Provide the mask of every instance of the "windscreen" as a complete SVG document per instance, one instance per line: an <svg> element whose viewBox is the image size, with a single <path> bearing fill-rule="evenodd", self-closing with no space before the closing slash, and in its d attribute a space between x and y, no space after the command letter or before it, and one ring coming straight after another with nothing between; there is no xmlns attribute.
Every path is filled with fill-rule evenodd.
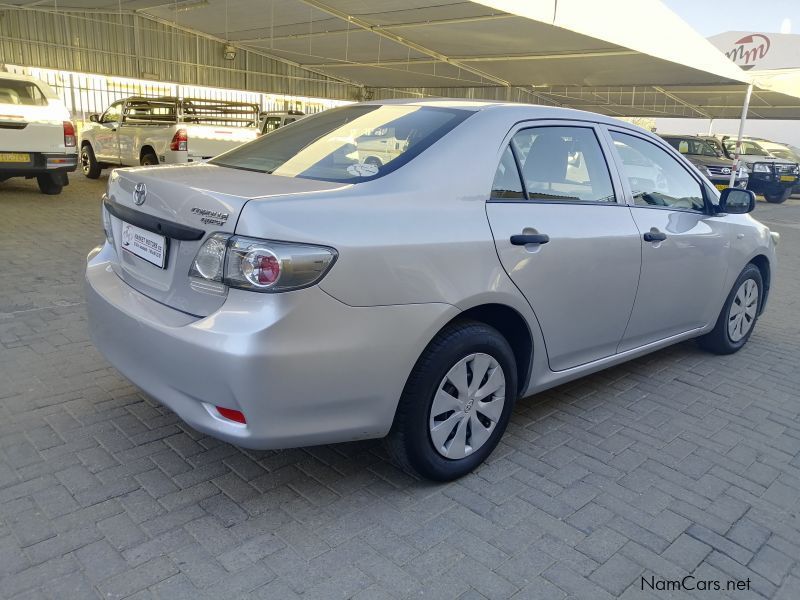
<svg viewBox="0 0 800 600"><path fill-rule="evenodd" d="M379 177L398 168L426 149L473 113L469 111L445 108L402 105L357 105L333 109L305 118L219 156L209 162L217 165L291 177L297 177L347 183L355 183Z"/></svg>
<svg viewBox="0 0 800 600"><path fill-rule="evenodd" d="M31 82L16 80L6 80L0 79L0 104L24 105L35 106L43 106L47 105L47 101L44 95L38 86Z"/></svg>
<svg viewBox="0 0 800 600"><path fill-rule="evenodd" d="M697 155L702 156L717 157L717 153L710 144L703 140L692 138L665 138L667 142L681 153L688 155Z"/></svg>

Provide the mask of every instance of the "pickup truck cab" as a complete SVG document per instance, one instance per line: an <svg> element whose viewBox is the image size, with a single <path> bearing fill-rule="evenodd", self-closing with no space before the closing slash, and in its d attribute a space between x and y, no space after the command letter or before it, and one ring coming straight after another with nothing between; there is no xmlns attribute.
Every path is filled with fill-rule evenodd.
<svg viewBox="0 0 800 600"><path fill-rule="evenodd" d="M181 164L205 161L219 154L256 138L258 134L259 108L256 104L238 102L169 97L150 98L131 97L111 104L102 115L94 114L90 116L91 124L82 132L80 151L81 168L88 178L98 178L104 167L169 164Z"/></svg>
<svg viewBox="0 0 800 600"><path fill-rule="evenodd" d="M67 173L75 170L77 166L77 154L75 130L68 111L51 87L45 83L32 77L0 72L0 182L13 177L36 178L41 191L46 194L59 194L68 182Z"/></svg>
<svg viewBox="0 0 800 600"><path fill-rule="evenodd" d="M289 110L285 111L268 111L262 112L260 116L259 135L263 135L303 118L306 116L304 112L296 110Z"/></svg>

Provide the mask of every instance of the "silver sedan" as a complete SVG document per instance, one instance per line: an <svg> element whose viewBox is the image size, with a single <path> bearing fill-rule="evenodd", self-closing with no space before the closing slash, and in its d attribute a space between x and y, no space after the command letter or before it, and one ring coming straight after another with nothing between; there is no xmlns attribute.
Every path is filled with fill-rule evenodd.
<svg viewBox="0 0 800 600"><path fill-rule="evenodd" d="M745 345L766 303L774 268L777 236L747 214L754 208L754 194L737 188L719 192L675 150L651 133L626 123L585 112L516 104L430 100L354 104L305 118L203 164L122 169L112 172L101 212L107 241L89 254L86 287L91 334L96 345L124 375L199 431L248 448L278 448L384 437L397 464L424 477L445 481L468 473L490 455L507 426L515 400L692 337L715 353L733 353Z"/></svg>

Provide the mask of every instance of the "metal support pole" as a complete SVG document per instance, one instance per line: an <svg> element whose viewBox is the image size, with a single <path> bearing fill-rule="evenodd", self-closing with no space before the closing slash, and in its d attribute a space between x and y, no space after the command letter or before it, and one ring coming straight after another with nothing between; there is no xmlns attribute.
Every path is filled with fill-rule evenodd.
<svg viewBox="0 0 800 600"><path fill-rule="evenodd" d="M708 128L707 135L712 135L713 130L713 126L714 120L712 117L709 121L709 125Z"/></svg>
<svg viewBox="0 0 800 600"><path fill-rule="evenodd" d="M733 187L734 185L739 166L739 158L743 133L749 107L750 100L754 84L750 83L747 88L746 94L742 110L735 149L734 158L729 183L729 187Z"/></svg>

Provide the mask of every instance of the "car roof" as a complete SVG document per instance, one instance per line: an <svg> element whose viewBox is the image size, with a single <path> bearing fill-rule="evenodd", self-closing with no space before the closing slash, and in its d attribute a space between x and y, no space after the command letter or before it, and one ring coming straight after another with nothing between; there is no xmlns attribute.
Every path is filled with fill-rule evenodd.
<svg viewBox="0 0 800 600"><path fill-rule="evenodd" d="M28 81L37 83L41 83L41 80L38 79L29 75L17 74L9 72L0 71L0 79L12 80L21 81Z"/></svg>
<svg viewBox="0 0 800 600"><path fill-rule="evenodd" d="M395 105L426 106L467 110L475 112L506 111L518 118L525 119L564 119L585 120L617 126L621 126L646 133L652 136L652 132L631 123L597 113L568 108L545 106L525 103L471 100L448 98L418 98L414 99L397 99L368 101L360 104L383 105Z"/></svg>

